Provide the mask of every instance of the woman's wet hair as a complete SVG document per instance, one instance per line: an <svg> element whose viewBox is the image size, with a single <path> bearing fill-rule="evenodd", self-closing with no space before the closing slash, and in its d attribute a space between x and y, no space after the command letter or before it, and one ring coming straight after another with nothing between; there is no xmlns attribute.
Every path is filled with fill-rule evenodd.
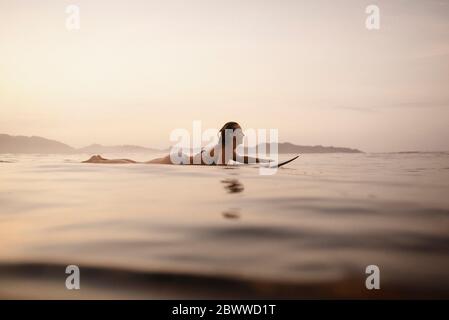
<svg viewBox="0 0 449 320"><path fill-rule="evenodd" d="M231 130L233 131L237 129L241 129L241 126L236 122L230 121L232 122L227 122L219 131L219 135L220 141L222 145L225 145L226 137L226 130Z"/></svg>

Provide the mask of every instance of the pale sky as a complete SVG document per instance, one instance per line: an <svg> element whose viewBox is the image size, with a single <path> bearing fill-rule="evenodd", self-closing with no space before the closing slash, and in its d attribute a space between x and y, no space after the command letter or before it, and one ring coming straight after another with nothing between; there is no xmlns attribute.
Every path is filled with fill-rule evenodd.
<svg viewBox="0 0 449 320"><path fill-rule="evenodd" d="M328 145L352 147L366 151L449 150L449 1L439 0L334 1L225 0L157 0L71 0L0 0L0 133L19 135L37 135L57 140L79 147L93 143L110 144L136 144L163 148L170 145L169 134L175 128L191 129L193 120L202 120L204 128L218 128L228 121L237 121L245 128L278 128L280 140L306 145ZM365 9L371 3L380 7L380 30L370 31L365 28ZM66 7L71 3L80 7L80 30L66 30Z"/></svg>

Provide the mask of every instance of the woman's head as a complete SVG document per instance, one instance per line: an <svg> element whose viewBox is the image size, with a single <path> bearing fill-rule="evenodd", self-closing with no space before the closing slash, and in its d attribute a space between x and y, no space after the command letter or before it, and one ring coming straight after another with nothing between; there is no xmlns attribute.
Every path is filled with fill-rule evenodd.
<svg viewBox="0 0 449 320"><path fill-rule="evenodd" d="M220 140L220 144L225 145L227 141L229 143L231 140L233 143L233 148L237 148L237 145L241 144L243 141L244 134L243 134L241 126L236 122L228 122L219 130Z"/></svg>

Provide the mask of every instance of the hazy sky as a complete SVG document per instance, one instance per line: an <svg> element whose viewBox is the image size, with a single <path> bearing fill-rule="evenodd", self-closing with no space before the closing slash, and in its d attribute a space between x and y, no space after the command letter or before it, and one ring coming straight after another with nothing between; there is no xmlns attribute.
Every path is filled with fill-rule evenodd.
<svg viewBox="0 0 449 320"><path fill-rule="evenodd" d="M169 133L176 128L191 128L193 120L202 120L205 128L216 128L231 120L240 122L244 128L278 128L280 140L309 145L316 144L354 147L367 151L425 150L449 150L449 1L440 0L334 1L228 0L224 1L76 0L0 0L0 133L44 136L78 147L92 143L111 144L138 144L146 146L164 147L169 145ZM370 31L365 28L366 6L374 3L380 7L380 31ZM77 4L80 8L80 31L66 30L67 4Z"/></svg>

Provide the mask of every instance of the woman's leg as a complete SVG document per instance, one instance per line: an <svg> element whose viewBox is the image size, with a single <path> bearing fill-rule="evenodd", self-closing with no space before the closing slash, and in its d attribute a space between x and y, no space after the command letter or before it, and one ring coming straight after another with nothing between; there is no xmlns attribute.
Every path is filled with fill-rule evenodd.
<svg viewBox="0 0 449 320"><path fill-rule="evenodd" d="M167 156L160 158L153 159L144 163L148 164L172 164L170 157L170 155L167 155Z"/></svg>
<svg viewBox="0 0 449 320"><path fill-rule="evenodd" d="M106 159L100 156L101 155L96 155L94 156L93 156L89 159L85 161L82 162L85 163L99 163L120 164L133 163L137 163L136 161L128 159Z"/></svg>

